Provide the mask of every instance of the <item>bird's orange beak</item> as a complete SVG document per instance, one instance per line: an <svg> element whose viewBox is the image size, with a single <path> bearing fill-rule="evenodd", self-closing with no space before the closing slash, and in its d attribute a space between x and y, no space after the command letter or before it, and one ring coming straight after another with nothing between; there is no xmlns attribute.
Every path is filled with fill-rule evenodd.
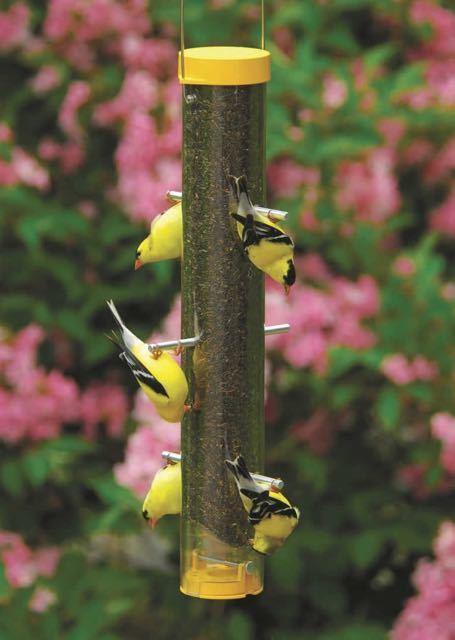
<svg viewBox="0 0 455 640"><path fill-rule="evenodd" d="M134 267L136 271L137 270L143 266L141 261L139 260L141 259L136 259Z"/></svg>
<svg viewBox="0 0 455 640"><path fill-rule="evenodd" d="M158 519L156 518L151 518L149 521L149 523L152 529L154 529L155 528L158 521Z"/></svg>

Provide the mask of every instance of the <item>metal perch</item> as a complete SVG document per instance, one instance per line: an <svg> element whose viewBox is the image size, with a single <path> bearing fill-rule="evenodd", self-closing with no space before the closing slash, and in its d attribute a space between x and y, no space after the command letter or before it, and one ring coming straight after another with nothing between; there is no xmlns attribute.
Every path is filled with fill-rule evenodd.
<svg viewBox="0 0 455 640"><path fill-rule="evenodd" d="M181 347L182 348L191 348L196 346L200 340L200 336L195 336L193 337L166 341L154 343L150 343L148 346L149 351L166 350L170 350ZM264 332L265 336L289 332L290 328L290 324L284 324L268 326L264 326Z"/></svg>
<svg viewBox="0 0 455 640"><path fill-rule="evenodd" d="M273 478L259 474L251 473L253 479L258 482L269 486L269 487L279 491L282 491L284 487L284 481L279 478ZM176 463L181 461L181 454L167 451L163 451L161 454L162 458L168 461Z"/></svg>
<svg viewBox="0 0 455 640"><path fill-rule="evenodd" d="M280 210L264 207L258 205L254 205L255 209L261 214L266 216L274 220L287 220L288 212ZM176 202L180 202L182 199L182 192L171 190L166 192L166 197L171 201Z"/></svg>

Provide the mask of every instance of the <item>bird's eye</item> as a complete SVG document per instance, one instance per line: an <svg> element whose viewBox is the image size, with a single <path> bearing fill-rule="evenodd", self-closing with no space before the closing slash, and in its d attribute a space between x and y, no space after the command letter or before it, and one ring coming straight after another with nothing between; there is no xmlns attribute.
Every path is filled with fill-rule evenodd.
<svg viewBox="0 0 455 640"><path fill-rule="evenodd" d="M143 510L142 513L143 518L146 520L148 520L149 519L148 512L147 510Z"/></svg>
<svg viewBox="0 0 455 640"><path fill-rule="evenodd" d="M140 251L136 251L136 259L139 259L141 254L141 253Z"/></svg>

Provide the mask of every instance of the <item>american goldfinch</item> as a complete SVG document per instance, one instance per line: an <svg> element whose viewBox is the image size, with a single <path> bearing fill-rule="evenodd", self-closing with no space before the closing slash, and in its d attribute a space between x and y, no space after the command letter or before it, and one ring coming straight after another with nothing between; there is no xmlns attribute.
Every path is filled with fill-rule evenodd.
<svg viewBox="0 0 455 640"><path fill-rule="evenodd" d="M244 507L248 514L248 521L254 527L255 535L251 543L253 549L260 553L268 555L281 547L297 525L300 515L300 511L291 505L287 499L280 493L266 488L254 480L249 472L243 457L239 455L234 461L225 460L226 465L234 477Z"/></svg>
<svg viewBox="0 0 455 640"><path fill-rule="evenodd" d="M142 509L142 514L145 520L149 521L153 528L161 517L170 514L181 514L182 495L181 463L177 463L168 465L157 472L154 477L149 490L145 498Z"/></svg>
<svg viewBox="0 0 455 640"><path fill-rule="evenodd" d="M181 368L169 354L163 351L150 352L147 344L143 342L132 333L124 324L112 300L107 303L119 328L119 333L113 332L110 338L121 350L120 358L126 362L140 386L155 406L159 415L168 422L179 422L185 410L185 400L188 393L188 386L186 378Z"/></svg>
<svg viewBox="0 0 455 640"><path fill-rule="evenodd" d="M149 234L140 244L136 252L135 270L139 269L143 264L181 257L182 251L182 204L179 202L158 216L152 221Z"/></svg>
<svg viewBox="0 0 455 640"><path fill-rule="evenodd" d="M242 176L238 178L229 175L232 202L238 211L230 213L237 223L237 231L242 241L244 251L255 266L284 286L286 294L295 281L296 275L293 258L294 244L292 240L279 225L258 212L253 205L248 193L246 178Z"/></svg>

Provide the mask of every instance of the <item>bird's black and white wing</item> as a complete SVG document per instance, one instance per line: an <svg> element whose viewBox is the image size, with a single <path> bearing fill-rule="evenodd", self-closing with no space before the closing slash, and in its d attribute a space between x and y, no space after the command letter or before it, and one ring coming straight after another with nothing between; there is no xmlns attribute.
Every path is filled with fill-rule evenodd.
<svg viewBox="0 0 455 640"><path fill-rule="evenodd" d="M270 517L273 515L277 515L297 518L298 516L295 508L276 498L271 497L267 492L263 492L266 493L258 496L253 500L253 504L248 516L249 523L252 525L256 525L265 519Z"/></svg>
<svg viewBox="0 0 455 640"><path fill-rule="evenodd" d="M128 365L137 381L148 387L157 394L169 397L168 393L162 384L157 379L138 359L132 352L126 349L119 355Z"/></svg>
<svg viewBox="0 0 455 640"><path fill-rule="evenodd" d="M263 240L274 243L294 246L291 238L281 230L273 226L257 220L251 215L244 217L235 213L231 214L234 219L243 226L242 239L243 246L245 250L252 245L257 245Z"/></svg>

